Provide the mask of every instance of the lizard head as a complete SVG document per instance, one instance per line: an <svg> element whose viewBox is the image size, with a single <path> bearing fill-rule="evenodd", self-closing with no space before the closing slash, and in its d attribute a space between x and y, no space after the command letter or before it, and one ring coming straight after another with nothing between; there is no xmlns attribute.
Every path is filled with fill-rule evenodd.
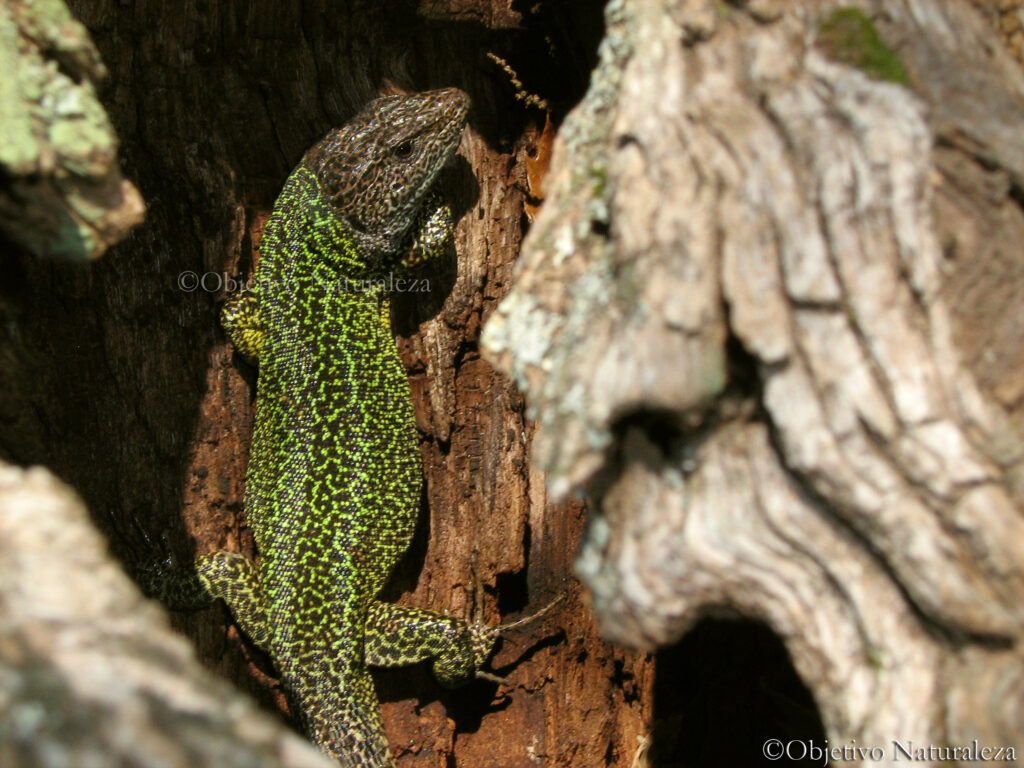
<svg viewBox="0 0 1024 768"><path fill-rule="evenodd" d="M468 95L455 87L410 95L385 96L371 102L346 125L332 131L306 154L305 162L318 178L322 192L333 209L343 217L368 261L378 261L400 250L439 172L454 154L466 123L469 105Z"/></svg>

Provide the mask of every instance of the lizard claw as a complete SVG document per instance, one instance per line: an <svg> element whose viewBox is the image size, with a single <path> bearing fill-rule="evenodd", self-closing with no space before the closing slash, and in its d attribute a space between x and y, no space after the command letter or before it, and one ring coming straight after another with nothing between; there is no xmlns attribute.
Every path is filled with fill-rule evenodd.
<svg viewBox="0 0 1024 768"><path fill-rule="evenodd" d="M483 590L476 565L476 553L471 556L470 570L471 574L471 582L468 588L472 595L471 599L467 601L469 607L465 621L471 640L476 678L502 684L509 684L508 680L480 669L492 652L497 639L506 631L534 622L548 613L551 609L565 598L564 594L560 595L539 610L529 615L501 625L491 626L483 621L484 606L483 601Z"/></svg>
<svg viewBox="0 0 1024 768"><path fill-rule="evenodd" d="M560 595L538 611L530 615L502 625L494 626L479 623L470 625L470 631L478 659L476 677L485 680L501 685L509 686L512 684L508 679L492 673L480 670L479 666L490 656L491 650L498 637L507 630L527 624L540 618L549 612L553 607L564 599L565 595Z"/></svg>
<svg viewBox="0 0 1024 768"><path fill-rule="evenodd" d="M483 621L484 609L483 597L484 593L476 566L476 553L471 556L470 570L471 574L471 583L469 589L472 595L470 614L466 619L466 623L481 630L485 630L497 635L503 632L532 622L546 615L551 609L565 598L564 594L558 596L541 609L528 616L497 626L489 626Z"/></svg>
<svg viewBox="0 0 1024 768"><path fill-rule="evenodd" d="M542 608L530 615L493 628L498 632L502 632L534 621L541 618L550 611L553 607L564 599L564 594L557 597Z"/></svg>
<svg viewBox="0 0 1024 768"><path fill-rule="evenodd" d="M510 681L506 678L478 669L475 675L477 679L481 679L500 685L511 685Z"/></svg>
<svg viewBox="0 0 1024 768"><path fill-rule="evenodd" d="M162 601L169 576L177 567L178 563L170 546L166 532L162 532L159 537L159 541L155 542L143 528L139 526L141 534L151 554L139 562L134 563L130 570L130 573L145 596Z"/></svg>

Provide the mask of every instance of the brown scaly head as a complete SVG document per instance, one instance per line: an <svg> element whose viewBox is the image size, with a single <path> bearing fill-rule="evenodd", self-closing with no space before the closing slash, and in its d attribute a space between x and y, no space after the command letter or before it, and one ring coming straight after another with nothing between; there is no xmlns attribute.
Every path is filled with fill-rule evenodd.
<svg viewBox="0 0 1024 768"><path fill-rule="evenodd" d="M345 126L333 130L306 154L303 163L316 174L323 194L332 208L344 218L362 253L370 262L377 261L401 249L438 173L454 154L467 119L470 98L458 88L447 88L411 95L386 96L372 101Z"/></svg>

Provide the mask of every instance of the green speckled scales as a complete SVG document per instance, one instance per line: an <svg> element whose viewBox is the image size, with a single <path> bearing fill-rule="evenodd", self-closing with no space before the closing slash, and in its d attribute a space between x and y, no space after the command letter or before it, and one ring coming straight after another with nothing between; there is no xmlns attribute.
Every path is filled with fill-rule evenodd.
<svg viewBox="0 0 1024 768"><path fill-rule="evenodd" d="M263 236L256 288L226 303L221 319L238 351L258 364L256 420L244 504L260 557L257 565L236 553L218 552L198 559L194 591L227 601L242 629L274 658L294 710L310 737L345 766L379 768L393 765L367 665L402 665L433 657L435 674L448 685L467 679L488 656L498 631L424 610L381 603L375 599L412 538L421 490L420 454L408 384L389 326L387 299L366 285L374 277L405 269L442 251L451 237L450 213L428 191L438 172L454 152L466 119L468 99L455 88L412 96L381 98L309 151L285 184Z"/></svg>
<svg viewBox="0 0 1024 768"><path fill-rule="evenodd" d="M288 181L265 238L262 253L273 256L260 263L258 305L265 338L260 351L256 423L247 482L246 511L261 555L259 582L267 606L271 650L287 690L300 699L299 690L316 697L316 707L299 705L312 737L320 743L339 743L343 752L358 751L348 738L357 736L356 719L372 719L361 730L373 734L381 733L372 687L363 659L363 633L370 602L378 593L411 540L421 488L420 459L407 380L377 296L353 289L303 251L312 242L320 252L331 244L350 249L354 245L325 205L313 221L301 217L317 210L308 201L319 198L315 177L300 168ZM371 747L378 764L385 764L386 744ZM299 215L281 202L288 199L301 200Z"/></svg>

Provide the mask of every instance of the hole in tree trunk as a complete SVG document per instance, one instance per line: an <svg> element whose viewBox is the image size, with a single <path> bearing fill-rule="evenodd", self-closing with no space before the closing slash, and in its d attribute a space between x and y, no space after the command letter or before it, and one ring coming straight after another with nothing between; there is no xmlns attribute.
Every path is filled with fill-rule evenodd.
<svg viewBox="0 0 1024 768"><path fill-rule="evenodd" d="M650 754L651 768L710 768L777 764L766 759L762 750L768 740L812 742L819 747L825 747L824 729L812 696L798 676L780 639L765 625L755 621L715 620L702 621L678 643L656 654L653 738ZM821 761L783 759L787 765L822 765Z"/></svg>

